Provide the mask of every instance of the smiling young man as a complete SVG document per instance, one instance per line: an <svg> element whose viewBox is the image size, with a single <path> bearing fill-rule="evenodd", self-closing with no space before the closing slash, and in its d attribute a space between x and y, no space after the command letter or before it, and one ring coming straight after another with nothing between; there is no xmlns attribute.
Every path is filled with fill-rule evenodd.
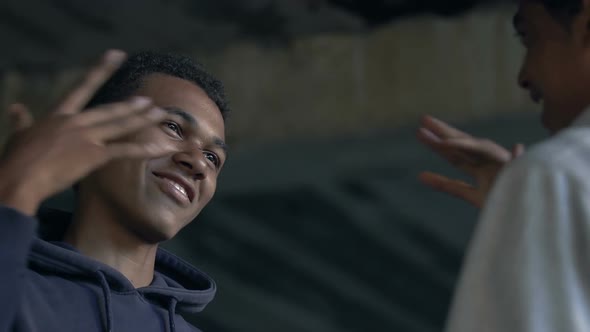
<svg viewBox="0 0 590 332"><path fill-rule="evenodd" d="M15 132L0 165L0 262L3 271L0 278L0 331L196 331L180 316L184 312L199 312L212 300L216 289L213 280L192 266L158 247L159 243L172 238L198 215L215 194L217 178L226 158L224 119L228 111L222 84L189 58L151 53L140 53L126 60L121 52L110 51L101 64L89 72L84 82L68 96L52 114L34 123L22 105L11 106ZM40 229L49 229L52 236L37 238L34 233L38 223L34 216L42 200L76 183L77 206L71 219L53 214L41 221ZM64 232L56 232L65 221Z"/></svg>
<svg viewBox="0 0 590 332"><path fill-rule="evenodd" d="M423 180L429 185L483 207L482 214L469 250L447 323L447 332L469 332L590 331L590 54L590 0L522 0L513 21L526 49L526 55L518 78L520 86L529 91L533 100L543 104L542 123L552 134L551 138L534 147L524 154L517 148L512 154L491 142L474 138L435 119L426 117L419 132L421 140L449 159L454 165L476 177L476 186L423 173ZM461 155L469 157L462 161L451 161Z"/></svg>

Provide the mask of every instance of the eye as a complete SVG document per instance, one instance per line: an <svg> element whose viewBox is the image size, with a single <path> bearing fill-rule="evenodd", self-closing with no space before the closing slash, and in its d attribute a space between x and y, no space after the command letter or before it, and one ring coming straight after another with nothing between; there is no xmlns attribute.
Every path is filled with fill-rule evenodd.
<svg viewBox="0 0 590 332"><path fill-rule="evenodd" d="M164 124L168 129L173 131L174 132L179 136L182 136L182 129L177 123L173 122L165 122Z"/></svg>
<svg viewBox="0 0 590 332"><path fill-rule="evenodd" d="M210 161L217 167L219 166L220 162L219 158L216 154L209 152L205 152L205 157Z"/></svg>

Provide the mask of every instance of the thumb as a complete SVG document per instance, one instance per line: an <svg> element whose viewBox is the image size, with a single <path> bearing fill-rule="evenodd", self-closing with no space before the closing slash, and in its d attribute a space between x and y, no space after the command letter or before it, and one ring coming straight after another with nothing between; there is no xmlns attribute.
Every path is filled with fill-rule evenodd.
<svg viewBox="0 0 590 332"><path fill-rule="evenodd" d="M33 124L33 116L25 105L20 103L16 103L10 105L7 110L7 113L9 117L12 132L16 132L25 129L29 127Z"/></svg>
<svg viewBox="0 0 590 332"><path fill-rule="evenodd" d="M514 159L520 156L524 153L525 149L524 145L520 143L517 144L512 147L512 159Z"/></svg>

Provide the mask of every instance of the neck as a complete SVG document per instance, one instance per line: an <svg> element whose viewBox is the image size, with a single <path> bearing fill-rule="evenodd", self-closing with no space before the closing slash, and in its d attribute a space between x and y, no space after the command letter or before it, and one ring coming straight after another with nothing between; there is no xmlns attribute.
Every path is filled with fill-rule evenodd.
<svg viewBox="0 0 590 332"><path fill-rule="evenodd" d="M129 222L125 217L117 213L104 202L97 198L80 199L72 222L65 235L64 241L76 247L82 254L108 265L122 273L137 288L147 286L153 281L155 259L158 245L144 241L126 226Z"/></svg>

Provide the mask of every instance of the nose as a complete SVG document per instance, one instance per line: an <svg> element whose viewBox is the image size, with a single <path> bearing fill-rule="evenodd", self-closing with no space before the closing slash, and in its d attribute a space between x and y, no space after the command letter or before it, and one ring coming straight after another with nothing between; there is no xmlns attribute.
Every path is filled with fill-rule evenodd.
<svg viewBox="0 0 590 332"><path fill-rule="evenodd" d="M186 152L179 152L173 155L173 160L182 170L184 172L195 180L202 180L206 177L207 163L206 159L204 155L201 150L196 149L196 151Z"/></svg>

